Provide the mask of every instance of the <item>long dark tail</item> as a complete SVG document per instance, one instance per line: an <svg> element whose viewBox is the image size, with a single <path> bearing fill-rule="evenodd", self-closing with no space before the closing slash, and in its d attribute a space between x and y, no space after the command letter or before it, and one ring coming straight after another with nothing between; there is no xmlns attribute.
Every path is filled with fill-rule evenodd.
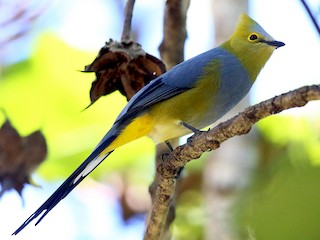
<svg viewBox="0 0 320 240"><path fill-rule="evenodd" d="M95 149L90 155L66 180L38 209L11 235L16 235L23 229L32 221L38 217L41 216L38 220L35 225L37 225L55 206L75 188L89 173L93 170L108 156L112 153L112 151L107 153L102 156L100 155L103 150L113 142L117 135L107 136L110 134L107 134Z"/></svg>

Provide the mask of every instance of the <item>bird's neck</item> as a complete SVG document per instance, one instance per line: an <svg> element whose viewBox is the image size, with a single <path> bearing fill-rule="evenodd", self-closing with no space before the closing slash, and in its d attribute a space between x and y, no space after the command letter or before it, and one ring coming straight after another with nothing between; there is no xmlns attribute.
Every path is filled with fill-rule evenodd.
<svg viewBox="0 0 320 240"><path fill-rule="evenodd" d="M248 73L252 82L254 82L267 61L270 57L273 51L270 47L270 49L260 49L249 47L245 44L241 44L241 43L230 40L229 40L224 43L221 46L235 56L240 62L246 70Z"/></svg>

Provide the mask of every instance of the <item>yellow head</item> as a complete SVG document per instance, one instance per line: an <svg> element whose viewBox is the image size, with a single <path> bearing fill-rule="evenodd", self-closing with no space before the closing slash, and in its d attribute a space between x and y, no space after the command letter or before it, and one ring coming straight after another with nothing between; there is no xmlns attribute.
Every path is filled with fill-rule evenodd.
<svg viewBox="0 0 320 240"><path fill-rule="evenodd" d="M286 45L283 43L275 40L256 22L245 14L242 14L239 22L234 32L231 36L226 42L222 44L222 47L226 49L230 52L236 56L243 65L248 72L253 82L261 70L276 48Z"/></svg>

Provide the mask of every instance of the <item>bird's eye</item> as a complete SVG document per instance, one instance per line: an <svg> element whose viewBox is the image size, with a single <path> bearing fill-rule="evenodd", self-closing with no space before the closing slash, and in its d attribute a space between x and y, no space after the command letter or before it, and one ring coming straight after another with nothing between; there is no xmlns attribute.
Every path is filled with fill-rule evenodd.
<svg viewBox="0 0 320 240"><path fill-rule="evenodd" d="M253 33L253 34L250 35L248 39L251 41L254 41L258 39L258 36L257 35Z"/></svg>

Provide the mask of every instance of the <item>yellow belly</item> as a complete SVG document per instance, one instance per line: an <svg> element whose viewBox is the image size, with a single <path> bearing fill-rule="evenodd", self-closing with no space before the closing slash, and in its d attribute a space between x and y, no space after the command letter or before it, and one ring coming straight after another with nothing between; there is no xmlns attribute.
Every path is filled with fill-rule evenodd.
<svg viewBox="0 0 320 240"><path fill-rule="evenodd" d="M154 126L150 133L147 135L151 138L152 138L155 143L156 144L175 138L186 135L187 134L191 132L186 128L184 127L179 123L182 121L178 120L169 120L164 123L160 123Z"/></svg>
<svg viewBox="0 0 320 240"><path fill-rule="evenodd" d="M148 135L152 129L154 124L153 120L151 116L147 114L144 114L136 118L122 130L118 137L100 154L103 154L109 152L125 144L144 136Z"/></svg>

